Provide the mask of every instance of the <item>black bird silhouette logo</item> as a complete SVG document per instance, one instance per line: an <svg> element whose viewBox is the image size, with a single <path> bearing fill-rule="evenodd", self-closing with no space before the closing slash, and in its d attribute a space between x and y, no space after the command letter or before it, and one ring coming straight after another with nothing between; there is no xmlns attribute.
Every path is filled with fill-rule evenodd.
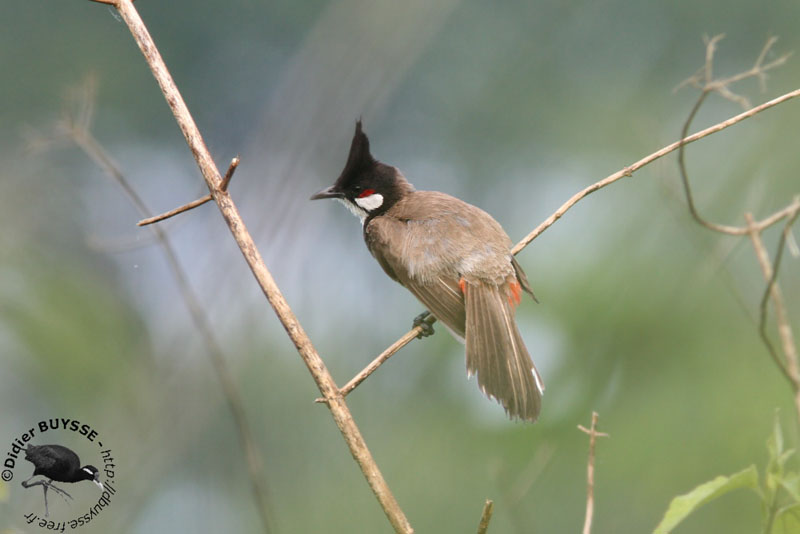
<svg viewBox="0 0 800 534"><path fill-rule="evenodd" d="M105 490L99 479L99 470L91 465L82 466L78 455L67 447L53 444L36 446L29 444L25 453L25 459L34 464L35 468L32 476L21 483L23 487L28 488L36 486L42 486L45 506L45 517L49 516L47 493L49 489L59 495L67 502L73 498L69 493L53 484L53 482L73 483L85 480L89 480L95 483L101 490ZM45 478L34 482L29 481L40 474Z"/></svg>

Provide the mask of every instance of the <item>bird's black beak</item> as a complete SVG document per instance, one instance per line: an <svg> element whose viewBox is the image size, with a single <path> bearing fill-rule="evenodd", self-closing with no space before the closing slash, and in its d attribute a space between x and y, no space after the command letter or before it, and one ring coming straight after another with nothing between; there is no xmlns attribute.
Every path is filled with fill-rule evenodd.
<svg viewBox="0 0 800 534"><path fill-rule="evenodd" d="M344 193L338 190L335 185L319 191L310 197L310 200L322 199L333 198L344 198Z"/></svg>

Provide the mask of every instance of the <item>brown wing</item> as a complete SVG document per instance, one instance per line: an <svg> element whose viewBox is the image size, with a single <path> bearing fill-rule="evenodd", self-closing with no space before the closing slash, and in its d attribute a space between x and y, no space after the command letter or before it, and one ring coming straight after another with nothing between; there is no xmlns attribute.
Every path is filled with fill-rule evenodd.
<svg viewBox="0 0 800 534"><path fill-rule="evenodd" d="M435 317L448 327L455 336L463 341L465 337L466 323L466 311L464 303L464 297L456 281L439 278L436 282L423 284L419 284L412 280L407 280L403 285L413 293L428 309Z"/></svg>
<svg viewBox="0 0 800 534"><path fill-rule="evenodd" d="M407 222L391 218L382 217L371 220L365 232L365 237L370 251L387 274L393 279L411 291L428 309L434 316L448 327L455 335L463 340L465 333L466 315L463 296L458 285L459 278L453 270L444 268L432 269L427 264L424 276L409 267L409 262L403 256L404 246L400 243L406 240L408 231ZM425 256L424 251L421 256Z"/></svg>
<svg viewBox="0 0 800 534"><path fill-rule="evenodd" d="M416 191L409 194L382 215L370 219L364 227L364 235L369 249L387 274L410 290L432 313L459 337L464 338L466 315L463 295L458 285L460 279L497 285L503 284L515 271L524 289L529 289L523 272L516 266L510 253L511 242L500 225L487 213L454 197L439 192Z"/></svg>

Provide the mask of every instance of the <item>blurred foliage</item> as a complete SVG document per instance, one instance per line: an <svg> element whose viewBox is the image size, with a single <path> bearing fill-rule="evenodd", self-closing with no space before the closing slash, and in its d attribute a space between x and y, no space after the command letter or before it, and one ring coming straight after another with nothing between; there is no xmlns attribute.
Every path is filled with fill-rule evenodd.
<svg viewBox="0 0 800 534"><path fill-rule="evenodd" d="M703 35L728 34L719 46L716 69L723 76L749 68L769 35L779 35L774 54L800 49L800 3L783 1L732 6L723 0L659 2L341 2L137 0L139 8L219 163L243 155L231 189L278 283L337 380L342 384L408 328L421 306L383 275L364 247L359 226L341 207L307 203L308 195L333 181L344 163L354 120L362 115L377 158L398 166L418 188L443 190L487 209L518 240L580 188L675 140L696 94L671 91L704 62ZM773 532L792 532L798 494L795 461L798 431L790 390L757 337L757 310L764 283L747 239L722 238L696 226L686 213L674 158L667 158L584 200L518 256L542 304L522 303L518 322L547 383L542 420L534 425L513 424L464 377L463 348L444 332L411 344L348 397L354 416L398 500L418 532L474 532L486 497L496 503L489 533L576 532L583 523L587 438L575 428L597 410L609 438L597 444L594 532L650 532L674 498L704 480L763 463L763 437L774 431L760 500L778 503ZM49 136L69 89L92 75L98 84L93 129L154 212L169 209L197 197L202 185L186 146L128 31L107 7L83 0L0 3L0 62L5 69L0 120L0 439L6 445L32 422L57 415L87 420L110 442L119 466L119 499L85 532L257 532L260 526L229 411L161 255L118 189L73 145L63 142L33 152L29 140ZM165 225L211 317L235 374L263 456L276 532L388 532L389 526L324 407L313 402L318 393L211 205ZM797 194L796 134L800 105L793 102L689 147L687 157L698 206L713 221L740 223L745 210L763 217ZM762 528L763 512L751 493L738 491L696 507L674 532L754 532ZM0 504L0 531L33 532L17 512L41 497L23 492L15 476ZM736 88L757 103L797 87L800 71L794 58L769 77L767 94L749 81ZM797 336L800 281L797 258L786 256L780 279ZM697 129L739 112L732 103L711 97L696 121ZM779 407L786 434L779 442L772 416ZM773 254L779 228L764 235Z"/></svg>
<svg viewBox="0 0 800 534"><path fill-rule="evenodd" d="M698 508L736 489L747 488L755 490L761 501L762 519L762 532L766 534L780 534L798 532L800 525L800 473L786 470L787 461L794 455L795 449L784 449L783 432L780 421L776 415L773 431L766 443L769 455L763 486L759 485L758 471L754 465L728 477L720 476L709 482L702 484L686 494L673 499L664 517L657 527L654 534L666 534L670 532Z"/></svg>

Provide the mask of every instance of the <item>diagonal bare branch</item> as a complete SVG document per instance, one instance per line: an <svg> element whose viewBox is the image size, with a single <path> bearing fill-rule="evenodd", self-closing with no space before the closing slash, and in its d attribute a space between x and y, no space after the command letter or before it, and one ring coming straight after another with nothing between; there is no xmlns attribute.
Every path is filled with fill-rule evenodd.
<svg viewBox="0 0 800 534"><path fill-rule="evenodd" d="M800 213L800 206L787 219L779 240L774 260L770 261L769 257L758 230L753 230L750 235L758 261L767 284L760 302L760 309L759 332L773 359L792 385L794 389L800 391L800 366L798 359L797 350L782 293L777 282L777 278L781 262L791 228ZM776 313L776 319L785 359L785 363L780 359L766 332L766 326L768 311L768 302L771 297ZM753 222L752 214L746 213L745 217L748 222Z"/></svg>
<svg viewBox="0 0 800 534"><path fill-rule="evenodd" d="M535 239L551 226L576 204L591 193L610 185L625 177L630 177L641 168L691 143L718 132L796 97L800 96L800 88L771 100L691 135L684 134L681 140L674 142L593 184L576 193L512 248L512 253L516 255ZM348 393L400 349L415 339L422 331L422 327L414 327L395 342L383 353L359 373L348 385L357 381L347 392ZM761 220L754 223L756 228L762 230L778 222L786 217L800 206L800 200L796 199L793 203ZM710 223L716 230L733 235L747 235L749 231L747 227L739 227L716 225Z"/></svg>
<svg viewBox="0 0 800 534"><path fill-rule="evenodd" d="M188 277L168 236L162 227L156 226L150 230L162 251L195 327L200 334L234 421L247 469L256 506L265 532L270 533L273 529L267 486L263 476L263 460L257 446L237 385L227 364L223 349L214 335L211 323L189 281ZM142 216L149 216L151 212L142 198L131 185L118 165L107 151L91 133L95 90L94 79L89 79L78 92L75 113L65 112L63 119L57 124L55 136L69 138L113 181L122 189L128 199Z"/></svg>
<svg viewBox="0 0 800 534"><path fill-rule="evenodd" d="M200 206L212 200L212 194L207 194L202 197L167 212L155 216L151 216L138 221L137 226L145 226L168 219L184 212ZM226 191L232 178L233 174L241 161L238 155L232 159L232 160L224 177L220 185L221 190Z"/></svg>
<svg viewBox="0 0 800 534"><path fill-rule="evenodd" d="M114 4L144 56L189 146L212 196L258 283L307 367L324 398L334 420L351 452L393 527L397 532L412 533L413 529L389 488L370 452L336 384L326 366L280 291L258 250L230 194L221 187L222 178L206 146L201 134L145 25L130 0L118 0Z"/></svg>
<svg viewBox="0 0 800 534"><path fill-rule="evenodd" d="M147 226L170 218L200 206L212 200L212 195L209 193L200 198L178 207L163 213L145 218L137 222L137 226Z"/></svg>

